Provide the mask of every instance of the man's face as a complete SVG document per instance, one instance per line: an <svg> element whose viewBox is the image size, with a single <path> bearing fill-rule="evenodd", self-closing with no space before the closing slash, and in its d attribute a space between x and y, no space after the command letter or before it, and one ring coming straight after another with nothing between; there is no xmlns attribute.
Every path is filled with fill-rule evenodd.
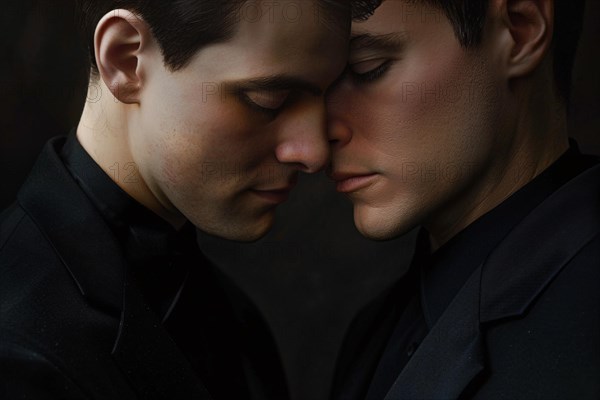
<svg viewBox="0 0 600 400"><path fill-rule="evenodd" d="M343 11L326 15L314 1L279 1L267 9L265 2L247 2L240 11L236 34L226 42L207 46L200 50L189 65L173 74L157 63L147 73L140 104L139 125L131 139L131 147L140 173L156 197L170 210L177 210L203 231L234 240L253 240L265 234L272 224L275 206L285 200L290 189L294 186L298 171L316 172L326 165L328 154L324 92L345 67L351 16Z"/></svg>
<svg viewBox="0 0 600 400"><path fill-rule="evenodd" d="M475 50L464 50L456 38L451 24L442 11L419 3L412 4L399 0L386 0L369 21L353 24L349 60L349 71L333 89L328 102L330 122L329 133L332 144L331 172L339 191L347 194L354 203L354 216L357 227L365 236L376 239L387 239L406 232L419 224L451 228L460 222L489 192L495 175L503 173L497 160L501 160L509 139L496 133L505 129L497 110L505 92L499 90L501 73L495 69L491 45L484 43Z"/></svg>

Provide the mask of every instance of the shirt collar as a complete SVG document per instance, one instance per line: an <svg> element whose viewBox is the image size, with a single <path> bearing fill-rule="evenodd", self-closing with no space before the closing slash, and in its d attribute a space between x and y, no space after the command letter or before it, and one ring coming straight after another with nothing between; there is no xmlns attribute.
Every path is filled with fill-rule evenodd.
<svg viewBox="0 0 600 400"><path fill-rule="evenodd" d="M424 228L418 239L417 254L421 271L421 299L426 320L429 328L433 326L472 273L512 229L520 221L545 199L567 182L593 165L596 161L582 156L575 141L571 141L569 149L547 169L492 210L485 214L456 235L432 254L430 250L428 236Z"/></svg>

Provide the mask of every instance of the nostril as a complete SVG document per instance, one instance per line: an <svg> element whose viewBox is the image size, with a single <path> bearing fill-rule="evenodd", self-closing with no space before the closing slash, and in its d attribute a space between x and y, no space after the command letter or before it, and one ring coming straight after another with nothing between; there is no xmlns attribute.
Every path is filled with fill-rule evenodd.
<svg viewBox="0 0 600 400"><path fill-rule="evenodd" d="M289 166L298 171L309 173L314 173L323 169L324 165L329 161L330 149L327 141L322 132L318 139L312 136L308 137L295 137L294 140L288 140L278 145L275 150L275 157L281 163Z"/></svg>
<svg viewBox="0 0 600 400"><path fill-rule="evenodd" d="M352 132L350 126L347 122L340 119L333 119L329 121L327 134L330 146L339 146L345 143L349 142L352 136Z"/></svg>
<svg viewBox="0 0 600 400"><path fill-rule="evenodd" d="M297 162L298 163L287 164L292 168L295 170L306 173L310 173L311 167L303 163Z"/></svg>

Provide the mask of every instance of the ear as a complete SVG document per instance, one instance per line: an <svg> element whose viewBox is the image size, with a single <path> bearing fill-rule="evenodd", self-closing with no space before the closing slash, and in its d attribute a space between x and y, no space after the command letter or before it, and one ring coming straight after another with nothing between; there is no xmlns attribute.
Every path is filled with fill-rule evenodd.
<svg viewBox="0 0 600 400"><path fill-rule="evenodd" d="M502 17L502 29L508 33L505 43L505 51L507 72L510 79L527 75L534 71L542 62L551 47L554 27L554 0L499 0Z"/></svg>
<svg viewBox="0 0 600 400"><path fill-rule="evenodd" d="M150 43L152 39L148 25L139 17L130 11L122 9L117 9L109 12L100 20L96 28L94 39L96 60L101 78L117 100L127 104L139 103L139 96L142 85L141 73L139 68L140 54Z"/></svg>

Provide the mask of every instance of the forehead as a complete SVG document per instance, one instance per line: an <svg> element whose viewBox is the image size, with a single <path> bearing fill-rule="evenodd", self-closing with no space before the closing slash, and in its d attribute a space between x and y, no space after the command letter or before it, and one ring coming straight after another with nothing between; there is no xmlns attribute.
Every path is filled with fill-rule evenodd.
<svg viewBox="0 0 600 400"><path fill-rule="evenodd" d="M305 58L324 57L336 50L343 50L347 45L350 26L350 17L349 10L325 8L321 6L321 1L305 0L299 1L286 0L277 2L261 1L250 1L244 4L241 12L244 16L244 10L255 10L260 9L264 11L259 19L248 17L243 18L239 23L237 35L234 40L238 45L259 53L275 62L282 62L286 60L294 60L301 63Z"/></svg>
<svg viewBox="0 0 600 400"><path fill-rule="evenodd" d="M230 40L205 47L195 55L201 64L219 64L220 73L234 64L240 67L244 66L246 73L284 73L286 69L313 69L322 66L326 69L331 63L345 58L347 52L351 21L349 7L333 8L323 8L320 0L280 0L276 1L248 1L242 4L235 17L236 31Z"/></svg>
<svg viewBox="0 0 600 400"><path fill-rule="evenodd" d="M448 22L443 11L426 3L425 0L385 0L375 12L373 16L366 21L362 22L356 22L352 24L352 31L353 35L368 33L374 35L383 35L392 32L397 32L424 31L438 26L445 27Z"/></svg>
<svg viewBox="0 0 600 400"><path fill-rule="evenodd" d="M225 42L207 46L196 55L200 63L209 66L219 59L219 73L236 70L240 75L257 74L279 74L288 72L325 73L332 68L343 67L347 52L351 21L349 7L333 8L323 8L320 0L295 0L259 1L254 0L243 3L236 16L236 32L232 38ZM243 76L227 76L234 80Z"/></svg>

